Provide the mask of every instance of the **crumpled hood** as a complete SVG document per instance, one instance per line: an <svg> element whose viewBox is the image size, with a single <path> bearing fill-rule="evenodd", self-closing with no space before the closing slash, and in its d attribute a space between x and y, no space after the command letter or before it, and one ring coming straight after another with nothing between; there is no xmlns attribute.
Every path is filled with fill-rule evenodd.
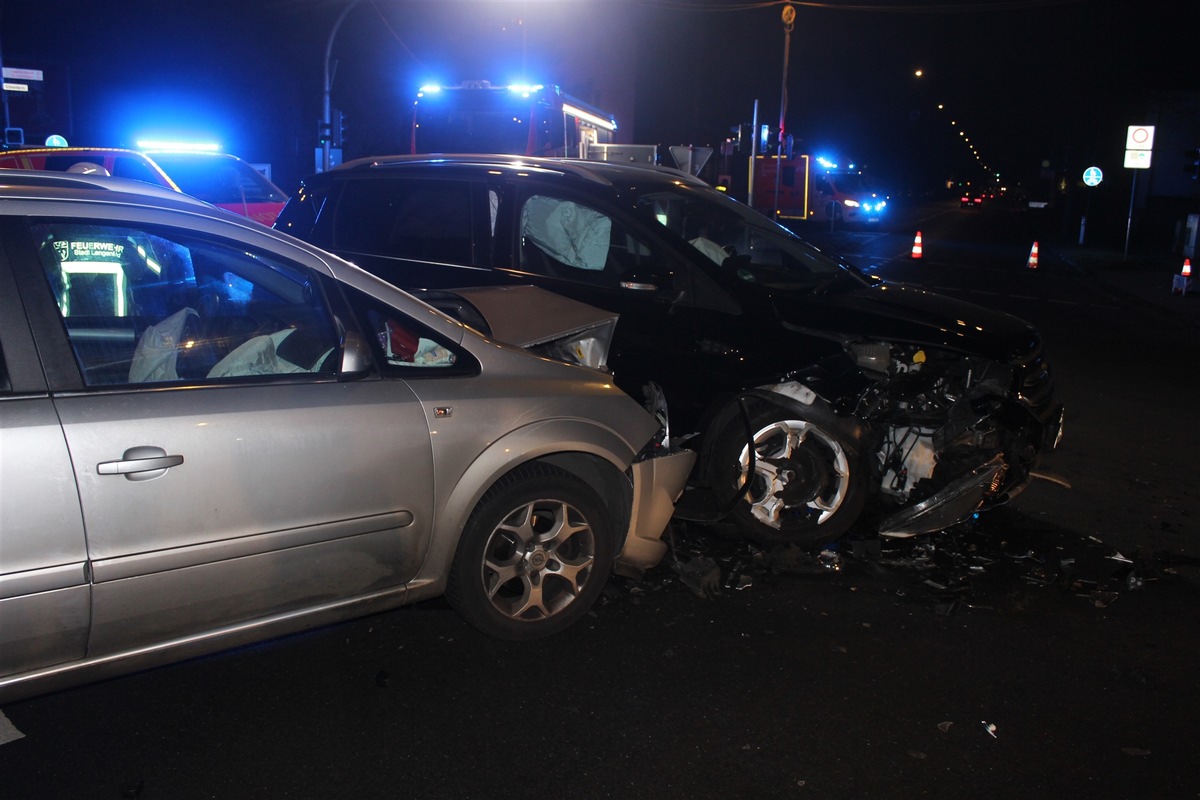
<svg viewBox="0 0 1200 800"><path fill-rule="evenodd" d="M1040 335L1031 324L1017 317L910 285L883 282L869 287L858 286L850 289L835 286L824 292L803 295L786 292L771 292L771 300L784 325L804 331L837 333L851 339L870 339L938 346L971 353L1007 363L1024 357L1039 347Z"/></svg>

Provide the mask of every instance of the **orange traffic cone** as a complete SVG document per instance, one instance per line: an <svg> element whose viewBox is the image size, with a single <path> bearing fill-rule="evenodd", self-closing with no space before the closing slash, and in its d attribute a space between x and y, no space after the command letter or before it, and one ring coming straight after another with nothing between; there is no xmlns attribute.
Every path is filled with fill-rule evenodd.
<svg viewBox="0 0 1200 800"><path fill-rule="evenodd" d="M1172 276L1172 294L1179 293L1185 297L1192 284L1190 259L1185 258L1183 266L1180 274Z"/></svg>
<svg viewBox="0 0 1200 800"><path fill-rule="evenodd" d="M914 243L912 249L911 257L914 259L921 259L923 254L922 249L922 234L918 231L915 236Z"/></svg>
<svg viewBox="0 0 1200 800"><path fill-rule="evenodd" d="M1038 269L1038 243L1035 241L1032 246L1027 265L1029 269Z"/></svg>

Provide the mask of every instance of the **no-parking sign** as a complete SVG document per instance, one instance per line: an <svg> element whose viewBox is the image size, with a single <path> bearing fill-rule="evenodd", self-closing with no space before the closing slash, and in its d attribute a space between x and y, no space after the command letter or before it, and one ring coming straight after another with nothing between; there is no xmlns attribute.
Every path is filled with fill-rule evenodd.
<svg viewBox="0 0 1200 800"><path fill-rule="evenodd" d="M1153 150L1154 126L1128 126L1126 149L1133 150Z"/></svg>

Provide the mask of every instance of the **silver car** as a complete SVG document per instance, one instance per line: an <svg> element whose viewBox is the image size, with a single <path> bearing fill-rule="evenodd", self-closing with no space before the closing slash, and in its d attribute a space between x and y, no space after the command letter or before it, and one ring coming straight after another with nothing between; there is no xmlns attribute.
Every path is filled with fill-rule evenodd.
<svg viewBox="0 0 1200 800"><path fill-rule="evenodd" d="M112 178L0 171L0 702L369 613L443 594L471 624L491 635L521 640L558 632L587 613L614 568L636 572L657 563L665 548L660 539L695 457L665 446L662 421L615 387L601 366L608 319L564 316L549 293L439 297L441 302L506 309L511 336L490 330L486 313L478 312L485 335L327 253L246 220L166 190Z"/></svg>

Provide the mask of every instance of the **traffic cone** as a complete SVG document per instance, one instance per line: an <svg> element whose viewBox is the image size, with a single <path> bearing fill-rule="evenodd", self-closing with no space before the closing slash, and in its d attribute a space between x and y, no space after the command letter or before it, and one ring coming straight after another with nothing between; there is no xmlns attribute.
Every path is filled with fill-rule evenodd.
<svg viewBox="0 0 1200 800"><path fill-rule="evenodd" d="M919 259L923 257L922 246L922 237L921 232L918 231L915 236L914 243L912 249L911 257L914 259Z"/></svg>
<svg viewBox="0 0 1200 800"><path fill-rule="evenodd" d="M1027 265L1029 269L1038 269L1038 243L1035 241L1032 246L1028 260Z"/></svg>
<svg viewBox="0 0 1200 800"><path fill-rule="evenodd" d="M1172 294L1179 293L1185 297L1192 284L1190 259L1185 258L1181 273L1172 277Z"/></svg>

